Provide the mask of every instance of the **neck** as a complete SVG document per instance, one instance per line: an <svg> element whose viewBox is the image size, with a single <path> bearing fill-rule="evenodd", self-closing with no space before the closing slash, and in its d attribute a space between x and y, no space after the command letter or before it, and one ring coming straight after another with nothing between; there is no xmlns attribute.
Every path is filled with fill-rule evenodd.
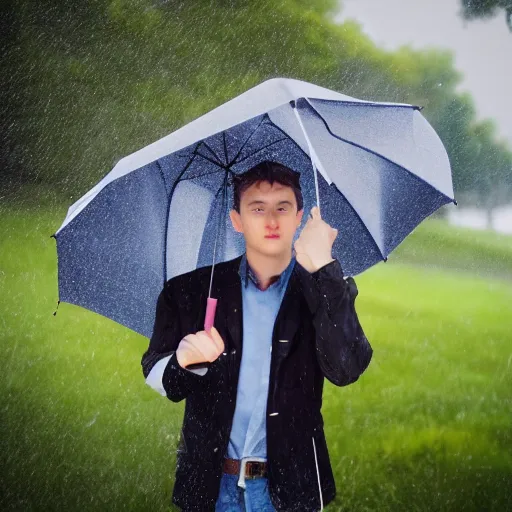
<svg viewBox="0 0 512 512"><path fill-rule="evenodd" d="M246 251L247 262L255 274L260 284L261 289L264 290L270 286L273 277L279 275L287 268L291 261L292 257L292 249L290 246L290 250L281 255L271 256L263 254L247 248Z"/></svg>

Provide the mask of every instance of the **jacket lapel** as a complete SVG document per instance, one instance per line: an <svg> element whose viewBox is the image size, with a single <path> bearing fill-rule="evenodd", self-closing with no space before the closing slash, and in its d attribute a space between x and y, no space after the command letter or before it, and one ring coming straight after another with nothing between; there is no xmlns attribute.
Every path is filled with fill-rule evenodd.
<svg viewBox="0 0 512 512"><path fill-rule="evenodd" d="M279 350L283 353L282 348L286 354L290 351L295 335L300 323L300 302L301 292L300 281L297 269L298 263L296 262L288 283L275 323L274 334L277 339Z"/></svg>
<svg viewBox="0 0 512 512"><path fill-rule="evenodd" d="M216 323L224 327L229 333L232 343L232 347L240 353L242 346L243 327L242 304L242 294L240 277L238 272L242 256L242 255L214 268L214 273L212 289L212 296L218 299L216 314Z"/></svg>

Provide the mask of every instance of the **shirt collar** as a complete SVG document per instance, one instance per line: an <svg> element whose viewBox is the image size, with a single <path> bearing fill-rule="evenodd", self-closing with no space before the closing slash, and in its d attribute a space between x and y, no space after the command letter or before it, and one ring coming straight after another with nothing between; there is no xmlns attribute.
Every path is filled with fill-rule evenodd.
<svg viewBox="0 0 512 512"><path fill-rule="evenodd" d="M248 263L246 253L244 253L241 260L239 268L239 274L242 280L244 287L247 287L249 278L252 280L255 285L259 290L259 281L257 277L252 269ZM272 278L270 284L271 285L277 282L277 283L282 284L282 283L292 271L295 262L295 258L293 255L287 268L279 275Z"/></svg>

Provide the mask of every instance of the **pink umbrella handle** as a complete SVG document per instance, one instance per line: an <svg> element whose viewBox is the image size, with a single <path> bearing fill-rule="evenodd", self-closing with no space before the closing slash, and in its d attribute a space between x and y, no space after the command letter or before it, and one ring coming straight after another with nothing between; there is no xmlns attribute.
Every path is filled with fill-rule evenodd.
<svg viewBox="0 0 512 512"><path fill-rule="evenodd" d="M207 299L206 316L205 314L204 330L208 332L214 324L214 320L216 309L217 303L217 299L209 297Z"/></svg>

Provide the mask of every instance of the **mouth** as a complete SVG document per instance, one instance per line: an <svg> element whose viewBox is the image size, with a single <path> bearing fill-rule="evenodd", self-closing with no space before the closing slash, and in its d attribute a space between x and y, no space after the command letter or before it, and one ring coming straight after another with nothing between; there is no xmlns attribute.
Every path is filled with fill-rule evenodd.
<svg viewBox="0 0 512 512"><path fill-rule="evenodd" d="M280 237L280 235L268 235L266 236L265 237L265 238L270 239L279 239Z"/></svg>

